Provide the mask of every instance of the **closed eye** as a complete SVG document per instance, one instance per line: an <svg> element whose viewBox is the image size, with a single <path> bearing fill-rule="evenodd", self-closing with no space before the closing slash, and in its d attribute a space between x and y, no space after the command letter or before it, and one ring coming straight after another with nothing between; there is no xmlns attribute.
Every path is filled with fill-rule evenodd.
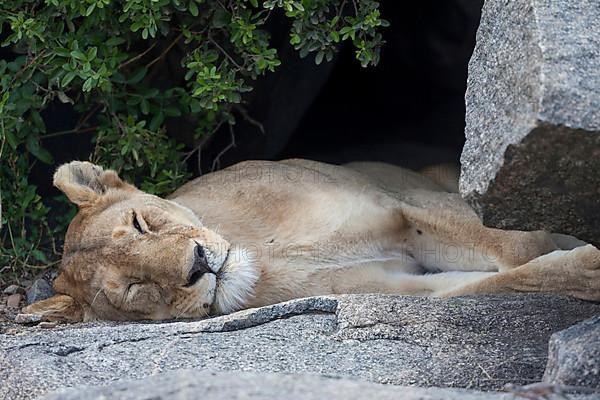
<svg viewBox="0 0 600 400"><path fill-rule="evenodd" d="M133 222L132 222L134 227L139 233L144 234L145 232L142 227L139 220L138 219L137 213L133 212Z"/></svg>
<svg viewBox="0 0 600 400"><path fill-rule="evenodd" d="M133 282L129 284L126 289L125 294L128 295L131 290L134 286L135 285L137 285L141 283L139 282Z"/></svg>
<svg viewBox="0 0 600 400"><path fill-rule="evenodd" d="M121 308L129 296L130 292L134 285L139 284L139 282L131 282L127 287L125 291L122 293L121 304Z"/></svg>

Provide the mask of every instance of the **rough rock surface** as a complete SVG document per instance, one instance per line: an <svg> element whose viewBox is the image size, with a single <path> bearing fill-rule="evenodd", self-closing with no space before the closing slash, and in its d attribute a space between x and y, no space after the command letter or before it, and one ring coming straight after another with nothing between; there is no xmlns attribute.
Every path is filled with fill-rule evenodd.
<svg viewBox="0 0 600 400"><path fill-rule="evenodd" d="M597 0L487 0L484 5L475 49L469 65L468 89L466 95L466 142L461 159L462 169L460 187L461 193L477 211L486 225L502 228L529 230L541 229L571 234L596 245L600 243L600 99L600 7Z"/></svg>
<svg viewBox="0 0 600 400"><path fill-rule="evenodd" d="M40 277L34 281L31 287L26 291L27 297L27 304L31 304L37 301L43 300L53 296L55 293L52 285L49 280L44 277Z"/></svg>
<svg viewBox="0 0 600 400"><path fill-rule="evenodd" d="M483 392L471 390L457 389L402 387L303 374L290 375L267 373L241 372L222 372L179 370L159 374L136 381L117 382L105 387L82 387L74 389L64 389L44 397L43 400L78 400L83 398L91 400L106 400L110 399L129 400L151 399L156 400L185 400L208 399L214 400L249 399L277 400L281 399L294 400L348 400L369 398L383 400L482 400L486 399L495 400L524 399L511 394ZM581 396L568 395L571 400L594 400L593 395Z"/></svg>
<svg viewBox="0 0 600 400"><path fill-rule="evenodd" d="M550 340L548 362L544 376L544 380L554 384L592 387L600 390L600 315L560 332L553 334Z"/></svg>
<svg viewBox="0 0 600 400"><path fill-rule="evenodd" d="M501 388L506 383L524 384L541 380L547 360L548 340L551 334L600 313L600 305L559 296L541 295L490 296L439 299L378 295L346 295L335 297L318 297L303 299L200 321L161 323L96 323L46 329L22 327L0 336L0 398L20 399L31 398L64 386L101 385L121 379L136 379L175 369L193 369L321 374L384 383L407 385L474 388L485 390Z"/></svg>
<svg viewBox="0 0 600 400"><path fill-rule="evenodd" d="M13 284L5 288L3 291L4 294L11 295L18 293L23 293L23 289L20 286L16 285Z"/></svg>

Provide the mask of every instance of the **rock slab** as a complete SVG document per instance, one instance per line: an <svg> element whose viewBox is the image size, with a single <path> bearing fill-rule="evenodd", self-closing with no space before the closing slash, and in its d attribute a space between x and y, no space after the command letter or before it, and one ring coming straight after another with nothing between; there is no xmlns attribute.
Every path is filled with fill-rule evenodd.
<svg viewBox="0 0 600 400"><path fill-rule="evenodd" d="M364 399L393 400L513 400L525 398L505 393L484 392L460 389L403 387L362 382L354 380L330 378L304 374L291 375L267 373L243 372L220 372L185 370L178 370L159 374L139 380L119 382L103 387L81 387L74 389L64 389L46 396L41 400L78 400L84 398L90 400L108 400L112 399L125 400L193 400L200 399L223 400L248 399L263 400L321 400L325 399L338 400L360 400ZM575 396L569 395L571 400L591 400L597 398L592 395Z"/></svg>
<svg viewBox="0 0 600 400"><path fill-rule="evenodd" d="M475 209L486 225L508 229L531 230L541 229L570 234L596 245L600 242L600 126L600 3L596 0L487 0L484 5L475 49L469 64L468 85L466 96L466 142L461 158L462 167L460 185L461 194Z"/></svg>
<svg viewBox="0 0 600 400"><path fill-rule="evenodd" d="M483 296L442 299L384 295L350 295L301 299L206 320L164 323L89 323L48 329L24 327L0 335L0 398L30 399L56 389L81 385L105 385L121 379L137 379L176 369L223 371L244 371L298 374L308 373L388 384L472 388L483 390L499 389L509 382L519 385L541 381L547 360L548 340L552 334L600 313L600 305L560 296L532 295Z"/></svg>
<svg viewBox="0 0 600 400"><path fill-rule="evenodd" d="M544 377L544 381L554 384L591 387L600 390L600 315L560 332L553 334L550 340L548 362Z"/></svg>

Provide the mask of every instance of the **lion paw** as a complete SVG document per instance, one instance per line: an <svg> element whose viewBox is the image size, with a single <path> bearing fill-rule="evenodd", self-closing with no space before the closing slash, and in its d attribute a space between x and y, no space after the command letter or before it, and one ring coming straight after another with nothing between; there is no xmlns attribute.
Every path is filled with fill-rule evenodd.
<svg viewBox="0 0 600 400"><path fill-rule="evenodd" d="M600 249L590 244L573 249L569 252L570 258L566 264L570 269L579 285L576 291L579 297L587 300L600 301Z"/></svg>

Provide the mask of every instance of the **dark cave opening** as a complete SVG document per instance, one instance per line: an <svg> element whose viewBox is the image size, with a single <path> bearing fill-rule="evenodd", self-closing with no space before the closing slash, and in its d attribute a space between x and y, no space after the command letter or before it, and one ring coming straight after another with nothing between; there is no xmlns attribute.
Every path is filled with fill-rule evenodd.
<svg viewBox="0 0 600 400"><path fill-rule="evenodd" d="M381 61L376 67L362 68L354 58L354 51L349 45L342 49L333 66L314 67L311 57L300 61L295 54L289 56L287 76L272 79L277 83L260 82L250 108L267 130L263 136L252 124L242 121L236 127L236 147L221 157L221 167L246 159L256 158L277 159L300 157L335 163L363 160L382 161L418 169L430 164L445 163L458 163L464 140L464 93L466 89L467 67L475 42L482 1L453 0L445 2L429 1L408 3L393 1L382 1L382 14L392 25L383 32L386 43L381 51ZM230 135L223 131L205 150L208 160L227 144ZM309 83L297 84L302 78ZM301 114L296 123L294 114Z"/></svg>

